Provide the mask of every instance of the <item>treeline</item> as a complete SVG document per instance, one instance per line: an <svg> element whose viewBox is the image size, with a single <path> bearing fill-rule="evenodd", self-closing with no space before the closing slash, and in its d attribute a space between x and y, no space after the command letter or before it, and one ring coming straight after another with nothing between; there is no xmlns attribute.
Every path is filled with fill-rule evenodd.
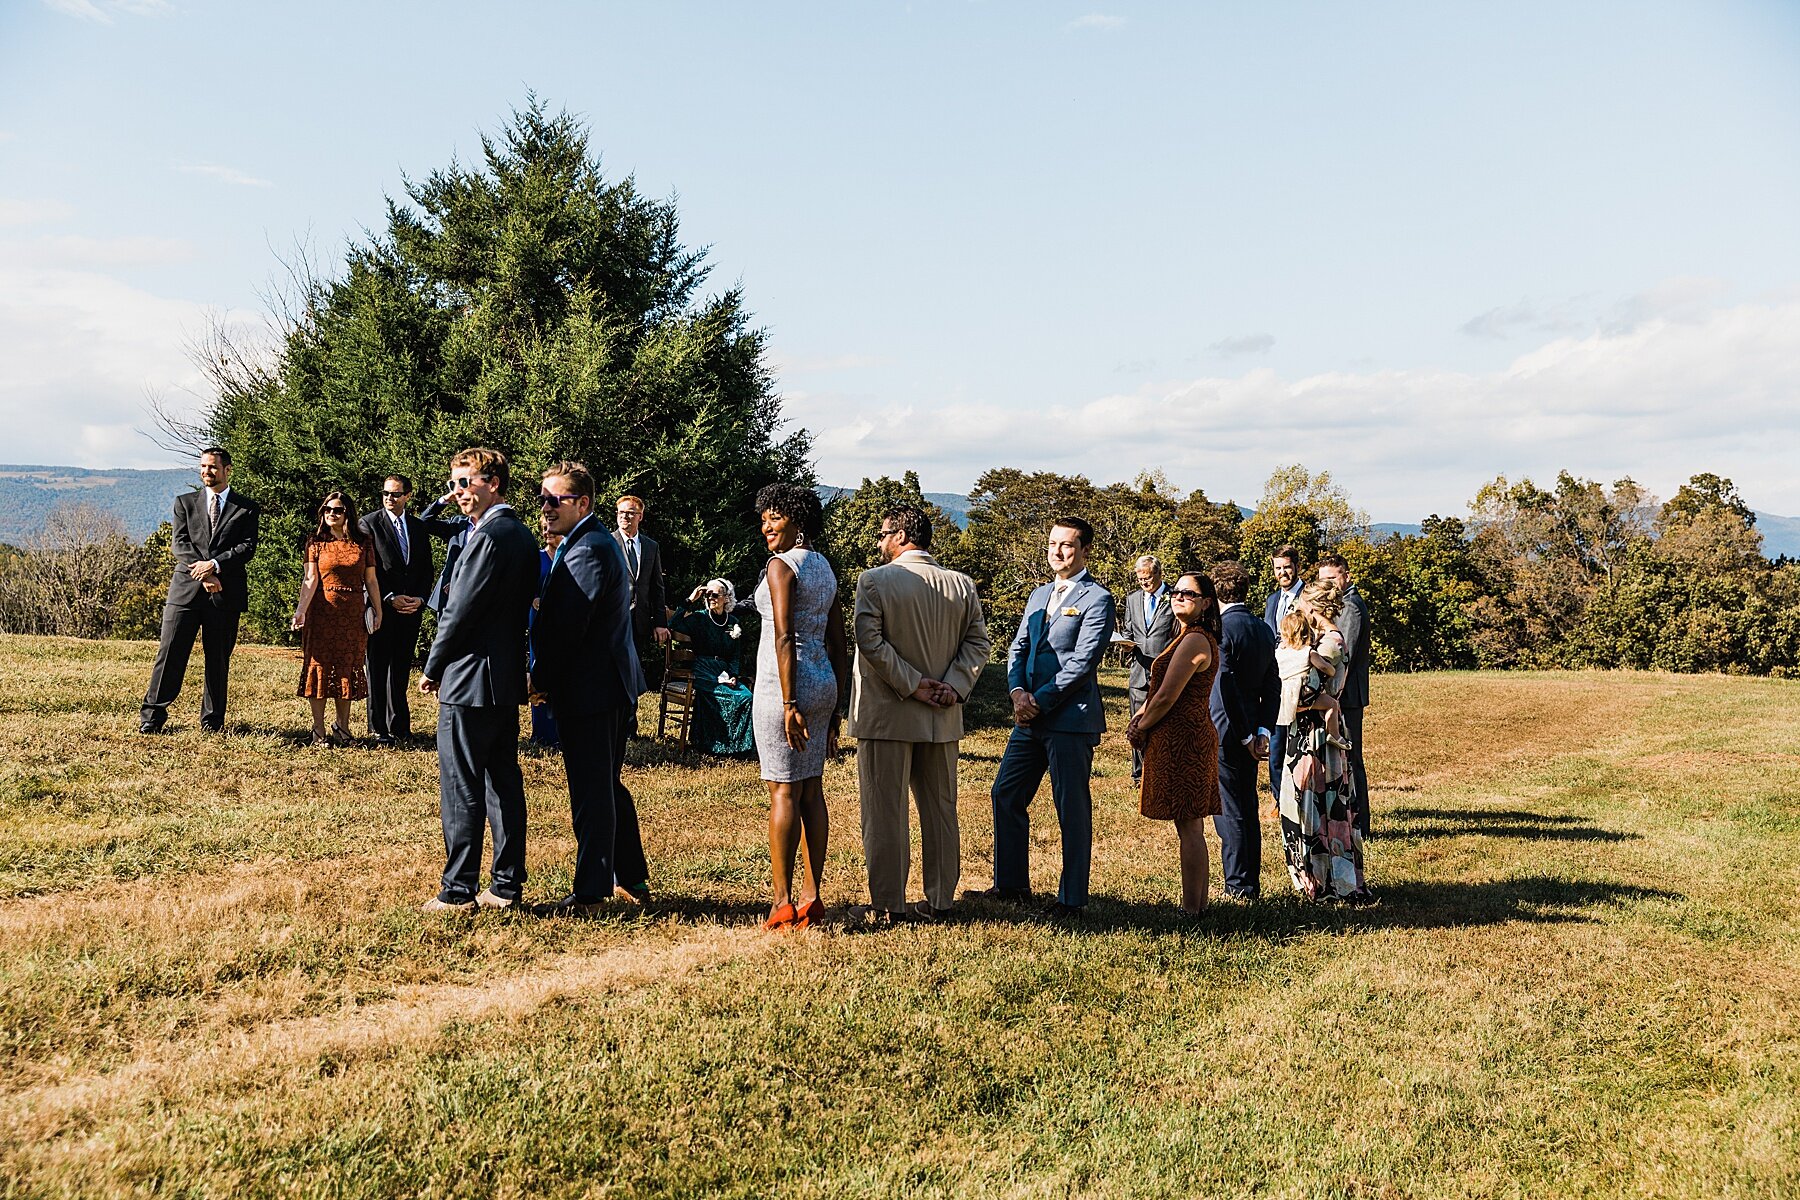
<svg viewBox="0 0 1800 1200"><path fill-rule="evenodd" d="M938 514L935 547L941 560L975 577L1001 639L1015 628L1030 590L1045 577L1044 533L1057 513L1081 514L1097 529L1090 569L1121 597L1132 586L1135 560L1148 552L1175 570L1237 557L1257 576L1256 605L1273 589L1270 556L1278 546L1294 545L1308 567L1327 551L1342 555L1371 610L1373 665L1383 670L1601 667L1800 675L1800 565L1765 560L1753 514L1727 478L1698 474L1662 504L1628 478L1608 487L1562 472L1551 489L1499 477L1479 490L1465 518L1431 516L1416 536L1371 537L1367 518L1328 476L1295 465L1273 473L1249 518L1233 503L1213 503L1200 491L1183 495L1158 472L1100 487L1083 477L996 468L976 482L966 530ZM901 498L922 502L915 474L868 481L827 508L827 530L847 596L857 570L875 562L874 537L882 507Z"/></svg>
<svg viewBox="0 0 1800 1200"><path fill-rule="evenodd" d="M173 566L169 526L166 522L141 545L129 539L119 516L88 503L54 507L21 546L0 546L0 632L93 638L156 638Z"/></svg>

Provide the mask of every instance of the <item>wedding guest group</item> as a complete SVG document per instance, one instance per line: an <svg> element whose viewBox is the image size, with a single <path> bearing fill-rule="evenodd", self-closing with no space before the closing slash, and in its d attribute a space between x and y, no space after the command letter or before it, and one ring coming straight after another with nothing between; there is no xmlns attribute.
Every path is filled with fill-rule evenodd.
<svg viewBox="0 0 1800 1200"><path fill-rule="evenodd" d="M169 708L179 696L196 636L201 640L204 659L204 681L200 707L200 727L216 733L224 728L231 654L236 644L240 616L248 607L247 565L258 545L260 509L255 502L230 488L232 455L220 446L203 449L198 458L199 490L179 496L173 503L171 545L175 565L162 616L158 649L140 712L140 733L153 734L164 730Z"/></svg>
<svg viewBox="0 0 1800 1200"><path fill-rule="evenodd" d="M915 504L899 504L884 511L876 544L884 564L861 571L856 581L853 623L856 652L847 729L856 739L863 841L874 925L891 925L912 919L943 920L951 916L960 879L961 845L957 808L959 743L963 733L963 706L989 656L990 642L975 584L967 575L943 567L931 554L931 515ZM908 806L909 793L918 810L925 899L908 908L905 893L911 867Z"/></svg>

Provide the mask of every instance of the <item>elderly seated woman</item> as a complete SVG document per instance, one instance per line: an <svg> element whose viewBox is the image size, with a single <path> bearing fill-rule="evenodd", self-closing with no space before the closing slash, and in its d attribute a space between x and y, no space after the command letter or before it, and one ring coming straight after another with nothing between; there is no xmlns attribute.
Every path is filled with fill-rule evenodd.
<svg viewBox="0 0 1800 1200"><path fill-rule="evenodd" d="M752 691L741 678L741 655L746 647L755 645L755 639L745 627L745 614L739 612L734 586L728 580L714 579L695 589L674 611L667 625L675 636L690 644L697 657L693 665L694 709L691 739L693 746L716 755L739 756L754 753L752 726Z"/></svg>

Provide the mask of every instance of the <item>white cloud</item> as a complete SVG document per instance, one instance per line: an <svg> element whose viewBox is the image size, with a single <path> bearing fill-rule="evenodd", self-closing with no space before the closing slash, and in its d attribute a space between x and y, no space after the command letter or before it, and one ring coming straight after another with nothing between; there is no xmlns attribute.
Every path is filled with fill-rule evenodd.
<svg viewBox="0 0 1800 1200"><path fill-rule="evenodd" d="M67 219L73 215L73 209L62 201L22 199L0 197L0 227L12 227L50 223Z"/></svg>
<svg viewBox="0 0 1800 1200"><path fill-rule="evenodd" d="M1560 468L1608 482L1627 474L1665 496L1694 472L1711 471L1731 477L1754 508L1800 515L1800 480L1779 448L1800 443L1800 298L1791 298L1654 317L1628 330L1549 340L1494 373L1470 374L1432 368L1341 371L1288 380L1267 369L1049 408L1016 409L959 397L928 404L898 405L839 394L789 393L787 415L815 432L821 479L837 480L917 469L933 488L965 489L982 470L997 466L1079 472L1101 482L1131 478L1148 467L1163 467L1180 486L1203 488L1211 498L1253 503L1270 469L1294 461L1331 472L1377 520L1415 520L1428 512L1460 513L1479 485L1499 474L1548 481Z"/></svg>
<svg viewBox="0 0 1800 1200"><path fill-rule="evenodd" d="M62 14L97 23L113 24L115 14L130 16L162 16L174 11L172 5L165 0L43 0L47 7Z"/></svg>
<svg viewBox="0 0 1800 1200"><path fill-rule="evenodd" d="M0 144L8 143L17 139L17 134L9 130L0 130Z"/></svg>
<svg viewBox="0 0 1800 1200"><path fill-rule="evenodd" d="M1212 343L1209 348L1213 353L1225 357L1245 356L1265 353L1275 345L1274 336L1265 332L1228 338Z"/></svg>
<svg viewBox="0 0 1800 1200"><path fill-rule="evenodd" d="M179 162L174 165L180 172L213 178L230 185L263 188L270 188L274 186L269 180L254 176L238 168L226 165L207 163Z"/></svg>
<svg viewBox="0 0 1800 1200"><path fill-rule="evenodd" d="M197 249L186 240L148 237L97 238L71 235L46 235L29 242L15 243L8 255L16 264L58 267L89 267L102 268L166 264L192 260Z"/></svg>
<svg viewBox="0 0 1800 1200"><path fill-rule="evenodd" d="M137 431L148 426L146 395L154 391L178 402L202 390L203 381L185 353L189 338L204 330L208 314L200 305L149 293L91 268L91 263L120 261L120 250L141 242L157 247L156 239L118 239L114 242L42 239L28 242L0 242L0 390L0 426L8 430L7 458L14 461L105 467L167 465L167 458Z"/></svg>
<svg viewBox="0 0 1800 1200"><path fill-rule="evenodd" d="M1107 14L1094 13L1083 15L1068 23L1064 28L1070 32L1091 31L1111 32L1123 26L1126 22L1124 17Z"/></svg>

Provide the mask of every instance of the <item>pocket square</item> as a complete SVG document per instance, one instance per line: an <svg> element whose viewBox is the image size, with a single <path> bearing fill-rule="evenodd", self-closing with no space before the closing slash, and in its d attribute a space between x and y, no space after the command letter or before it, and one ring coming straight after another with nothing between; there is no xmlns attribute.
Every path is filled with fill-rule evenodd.
<svg viewBox="0 0 1800 1200"><path fill-rule="evenodd" d="M1066 616L1078 616L1080 613L1080 609L1076 607L1067 607L1062 610L1061 615Z"/></svg>

